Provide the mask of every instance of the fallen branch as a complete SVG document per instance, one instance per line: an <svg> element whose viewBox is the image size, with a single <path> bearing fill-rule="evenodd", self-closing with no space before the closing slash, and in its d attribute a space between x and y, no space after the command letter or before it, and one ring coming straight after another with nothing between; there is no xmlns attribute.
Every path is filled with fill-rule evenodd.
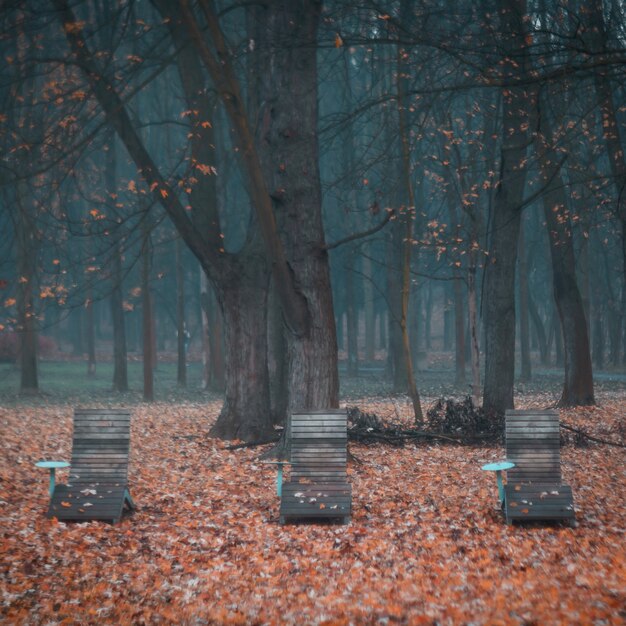
<svg viewBox="0 0 626 626"><path fill-rule="evenodd" d="M583 430L575 428L569 425L560 422L560 427L564 429L575 433L586 438L587 439L594 442L617 447L626 448L626 444L600 438L592 436Z"/></svg>
<svg viewBox="0 0 626 626"><path fill-rule="evenodd" d="M253 442L249 442L229 445L224 448L226 450L234 450L247 448L251 448L272 443L277 443L281 437L275 437L275 438Z"/></svg>

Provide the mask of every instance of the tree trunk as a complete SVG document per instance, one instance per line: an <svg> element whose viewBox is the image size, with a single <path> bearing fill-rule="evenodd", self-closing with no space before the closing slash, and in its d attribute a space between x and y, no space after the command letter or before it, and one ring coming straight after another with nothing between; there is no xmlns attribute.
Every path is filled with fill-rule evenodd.
<svg viewBox="0 0 626 626"><path fill-rule="evenodd" d="M21 180L17 185L17 202L18 216L16 222L17 271L19 278L17 292L17 328L19 339L20 393L33 394L39 392L38 377L36 316L34 308L34 288L36 255L34 227L32 223L32 214L31 199L27 183Z"/></svg>
<svg viewBox="0 0 626 626"><path fill-rule="evenodd" d="M455 320L455 381L457 385L464 384L466 379L465 374L465 354L466 350L465 341L465 323L463 289L463 284L460 278L455 278L453 282L454 296Z"/></svg>
<svg viewBox="0 0 626 626"><path fill-rule="evenodd" d="M549 360L549 346L543 321L532 296L529 290L528 295L528 310L535 329L540 355L540 361L543 366L547 365Z"/></svg>
<svg viewBox="0 0 626 626"><path fill-rule="evenodd" d="M519 247L518 279L519 291L520 328L521 370L521 374L520 379L525 382L531 381L530 335L529 326L529 298L528 275L528 266L525 239L524 225L523 221L520 228Z"/></svg>
<svg viewBox="0 0 626 626"><path fill-rule="evenodd" d="M616 196L615 213L621 225L622 261L623 274L622 289L622 309L626 311L626 159L624 155L624 125L619 123L616 111L616 103L611 81L606 69L612 67L609 62L605 68L600 65L594 73L594 79L601 119L602 130L607 150L609 162L615 185ZM604 21L603 0L592 0L589 5L591 31L588 35L593 52L600 58L607 53L607 35ZM626 362L626 331L624 337L624 356Z"/></svg>
<svg viewBox="0 0 626 626"><path fill-rule="evenodd" d="M358 354L358 310L356 300L355 286L356 274L354 271L355 255L351 246L346 252L345 257L347 266L345 271L346 277L345 295L346 301L347 331L347 372L348 376L358 376L359 371Z"/></svg>
<svg viewBox="0 0 626 626"><path fill-rule="evenodd" d="M143 358L143 400L147 402L154 402L154 375L153 370L154 358L153 317L152 302L150 290L150 277L151 253L150 228L146 218L141 225L143 230L142 253L142 286L141 290L142 296L142 332L143 340L142 344Z"/></svg>
<svg viewBox="0 0 626 626"><path fill-rule="evenodd" d="M444 324L443 333L443 350L446 352L451 352L452 347L453 313L453 298L450 298L450 285L446 283L444 286L443 295L443 320Z"/></svg>
<svg viewBox="0 0 626 626"><path fill-rule="evenodd" d="M542 180L547 185L543 197L544 213L549 234L552 263L554 296L561 324L563 338L565 378L560 406L594 405L594 390L587 321L585 316L582 298L577 283L573 236L573 230L564 183L561 177L559 157L552 146L554 134L550 120L545 113L547 106L541 106L539 116L540 132L536 133L534 139Z"/></svg>
<svg viewBox="0 0 626 626"><path fill-rule="evenodd" d="M392 388L394 393L406 393L407 387L407 377L406 362L403 357L402 336L400 323L402 302L401 291L401 278L402 226L399 221L394 221L390 226L391 236L387 244L387 284L388 314L387 318L388 340L388 372L392 380Z"/></svg>
<svg viewBox="0 0 626 626"><path fill-rule="evenodd" d="M260 257L233 271L218 298L223 304L223 311L225 354L225 398L223 407L217 421L211 430L211 435L228 439L241 439L245 441L257 441L266 439L273 434L272 421L270 413L269 377L267 363L267 310L268 276L264 260Z"/></svg>
<svg viewBox="0 0 626 626"><path fill-rule="evenodd" d="M480 402L480 354L479 339L478 301L476 285L477 260L476 258L477 254L476 250L471 250L470 254L468 272L468 308L469 326L472 381L471 387L472 399L475 406L479 406Z"/></svg>
<svg viewBox="0 0 626 626"><path fill-rule="evenodd" d="M287 350L285 331L280 304L275 288L271 285L269 294L268 315L268 362L270 381L270 403L273 424L286 424L289 396L287 375L288 371Z"/></svg>
<svg viewBox="0 0 626 626"><path fill-rule="evenodd" d="M89 377L94 377L96 374L96 361L95 338L95 327L93 295L93 290L91 286L88 286L87 297L85 306L86 312L85 328L87 353L87 373Z"/></svg>
<svg viewBox="0 0 626 626"><path fill-rule="evenodd" d="M184 269L181 239L178 236L175 240L176 289L176 301L177 343L177 383L179 387L184 388L187 386L187 367L186 356L188 336L185 320L185 300L184 277Z"/></svg>
<svg viewBox="0 0 626 626"><path fill-rule="evenodd" d="M402 193L405 202L404 211L400 211L400 222L402 226L401 304L400 311L400 323L402 346L407 378L407 390L413 406L414 422L419 425L423 422L423 416L420 398L415 379L408 326L409 305L411 285L411 261L413 241L413 224L416 214L415 197L411 177L410 148L408 110L410 106L408 95L408 78L410 69L404 59L409 56L403 48L398 44L397 49L397 64L396 87L398 115L398 129L401 147L402 167L401 179ZM404 23L412 20L411 4L407 0L403 0L400 7L400 12Z"/></svg>
<svg viewBox="0 0 626 626"><path fill-rule="evenodd" d="M463 282L458 274L462 265L462 259L458 246L453 246L453 255L452 259L456 275L452 282L452 287L454 306L455 352L455 380L456 384L460 385L465 383L465 354L466 350L465 339L465 313L463 293ZM447 201L453 237L457 241L462 241L462 226L459 219L459 213L457 209L456 200L452 195L452 191L450 188L447 194Z"/></svg>
<svg viewBox="0 0 626 626"><path fill-rule="evenodd" d="M288 331L287 338L289 361L289 411L337 407L339 399L336 335L328 259L321 216L321 194L317 137L317 67L316 48L320 3L314 0L282 0L271 4L263 11L260 47L266 47L269 51L261 88L264 105L259 112L257 147L265 178L272 200L282 244L290 273L290 283L297 291L285 302L285 292L280 296ZM287 313L300 311L298 320ZM281 279L276 275L277 288Z"/></svg>
<svg viewBox="0 0 626 626"><path fill-rule="evenodd" d="M112 235L115 239L112 248L111 271L111 279L112 283L110 300L113 329L113 390L119 392L128 392L127 353L125 318L123 304L122 281L122 252L119 232L115 229ZM106 144L108 148L105 153L105 186L109 202L112 203L117 191L116 186L116 158L115 135L111 131L107 138Z"/></svg>
<svg viewBox="0 0 626 626"><path fill-rule="evenodd" d="M118 244L113 251L114 256L112 260L112 280L113 282L110 300L113 329L113 363L114 367L113 376L113 391L122 392L128 391L127 358L126 337L122 290L121 284L122 278L121 255Z"/></svg>
<svg viewBox="0 0 626 626"><path fill-rule="evenodd" d="M525 159L532 126L531 116L535 109L537 85L516 85L515 80L526 76L530 66L525 34L527 29L524 19L527 13L525 0L500 0L497 4L500 11L502 44L509 56L516 59L515 65L505 61L506 78L512 79L512 86L502 90L503 123L504 133L501 149L501 162L491 222L489 226L490 241L488 261L485 273L484 312L485 334L485 375L483 401L486 411L502 414L513 405L515 354L515 272L524 186L527 168Z"/></svg>
<svg viewBox="0 0 626 626"><path fill-rule="evenodd" d="M371 251L371 244L365 247L365 254L363 257L363 268L364 280L363 284L364 290L364 315L365 337L365 361L372 362L375 357L375 343L376 327L375 310L373 272L372 262L370 257Z"/></svg>

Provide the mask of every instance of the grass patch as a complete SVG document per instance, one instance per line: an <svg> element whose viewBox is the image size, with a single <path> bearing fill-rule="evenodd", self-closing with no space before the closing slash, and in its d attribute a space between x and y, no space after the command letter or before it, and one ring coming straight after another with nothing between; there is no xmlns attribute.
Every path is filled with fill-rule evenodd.
<svg viewBox="0 0 626 626"><path fill-rule="evenodd" d="M141 362L128 361L128 373L129 391L121 394L112 392L113 363L98 363L96 376L88 376L85 363L76 361L42 361L39 365L39 382L40 394L32 396L24 396L19 393L20 377L19 369L13 364L0 363L0 400L4 404L24 403L33 405L46 404L50 401L61 402L77 402L95 400L131 403L141 402L143 398L143 366ZM155 399L159 401L206 401L219 398L220 394L209 392L202 389L202 363L189 363L187 370L187 388L180 388L177 383L177 363L159 363L154 373Z"/></svg>

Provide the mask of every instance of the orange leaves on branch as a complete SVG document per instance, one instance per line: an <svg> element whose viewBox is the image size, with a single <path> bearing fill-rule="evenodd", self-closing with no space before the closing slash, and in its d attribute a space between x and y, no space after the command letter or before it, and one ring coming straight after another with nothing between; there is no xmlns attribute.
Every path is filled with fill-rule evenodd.
<svg viewBox="0 0 626 626"><path fill-rule="evenodd" d="M340 33L336 33L335 35L334 44L335 48L339 48L344 45L342 44L344 43L343 40L339 34Z"/></svg>
<svg viewBox="0 0 626 626"><path fill-rule="evenodd" d="M68 33L80 33L83 29L85 25L85 20L78 20L71 22L65 22L63 26L64 26L64 30Z"/></svg>
<svg viewBox="0 0 626 626"><path fill-rule="evenodd" d="M217 175L217 171L215 167L213 166L200 163L195 163L194 166L195 168L205 175Z"/></svg>

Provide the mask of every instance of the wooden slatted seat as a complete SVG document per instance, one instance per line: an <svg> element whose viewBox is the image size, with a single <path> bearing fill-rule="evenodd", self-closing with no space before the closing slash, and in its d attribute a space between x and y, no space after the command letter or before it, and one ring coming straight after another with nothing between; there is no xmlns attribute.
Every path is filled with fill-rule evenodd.
<svg viewBox="0 0 626 626"><path fill-rule="evenodd" d="M134 505L128 489L127 475L130 440L130 411L119 409L77 409L74 413L74 423L72 453L70 472L68 483L55 486L50 502L47 516L68 521L104 520L115 523L121 518L125 505L132 510Z"/></svg>
<svg viewBox="0 0 626 626"><path fill-rule="evenodd" d="M349 523L351 514L351 486L347 481L346 467L347 453L347 414L344 408L293 413L290 418L289 428L291 473L290 481L283 484L280 509L280 522L284 523L289 518L341 518L343 523Z"/></svg>
<svg viewBox="0 0 626 626"><path fill-rule="evenodd" d="M505 431L507 460L515 463L515 467L507 471L507 484L505 488L504 505L507 523L511 523L515 520L568 520L572 525L576 522L571 487L561 484L559 413L554 410L511 410L506 412L506 422Z"/></svg>

